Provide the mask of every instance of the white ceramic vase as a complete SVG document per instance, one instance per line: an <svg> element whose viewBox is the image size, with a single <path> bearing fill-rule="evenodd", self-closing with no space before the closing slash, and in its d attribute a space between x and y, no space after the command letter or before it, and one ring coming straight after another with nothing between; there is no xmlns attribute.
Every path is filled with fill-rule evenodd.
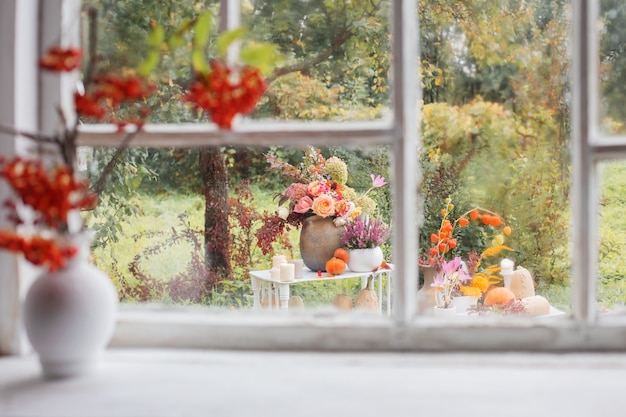
<svg viewBox="0 0 626 417"><path fill-rule="evenodd" d="M354 272L370 272L379 267L384 259L382 249L378 246L373 248L357 249L349 249L349 253L350 257L348 263L349 269Z"/></svg>
<svg viewBox="0 0 626 417"><path fill-rule="evenodd" d="M70 241L77 247L78 252L72 259L68 260L65 267L57 271L44 273L37 278L27 293L24 306L26 333L40 361L45 378L61 378L83 374L95 368L101 355L113 334L116 318L118 299L114 285L107 275L88 262L89 246L93 233L86 232L71 236Z"/></svg>

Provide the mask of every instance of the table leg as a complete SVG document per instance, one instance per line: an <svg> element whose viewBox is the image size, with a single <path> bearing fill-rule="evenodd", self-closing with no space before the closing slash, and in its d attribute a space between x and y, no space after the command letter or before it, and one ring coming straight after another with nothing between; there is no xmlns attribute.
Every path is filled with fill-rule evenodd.
<svg viewBox="0 0 626 417"><path fill-rule="evenodd" d="M383 302L382 293L382 283L384 275L384 273L376 274L376 278L378 279L378 288L379 310L379 314L382 314L382 300Z"/></svg>
<svg viewBox="0 0 626 417"><path fill-rule="evenodd" d="M393 280L391 271L386 273L387 279L387 315L390 316L391 314L391 292L392 280Z"/></svg>
<svg viewBox="0 0 626 417"><path fill-rule="evenodd" d="M283 309L288 309L288 303L290 296L290 288L289 284L279 284L278 287L279 287L280 299L280 308Z"/></svg>
<svg viewBox="0 0 626 417"><path fill-rule="evenodd" d="M260 306L261 296L261 284L259 279L252 276L251 281L251 285L253 293L253 309L260 309L261 305Z"/></svg>

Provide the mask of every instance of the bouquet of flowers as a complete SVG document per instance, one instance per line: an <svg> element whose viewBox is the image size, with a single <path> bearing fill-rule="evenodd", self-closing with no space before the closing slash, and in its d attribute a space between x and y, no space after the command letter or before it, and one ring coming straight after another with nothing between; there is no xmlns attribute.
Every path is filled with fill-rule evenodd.
<svg viewBox="0 0 626 417"><path fill-rule="evenodd" d="M438 273L431 285L443 300L443 304L447 306L454 296L467 295L479 298L483 296L491 286L501 283L502 279L497 274L500 270L498 263L486 267L482 265L485 259L497 256L503 251L509 251L513 249L505 245L505 239L512 234L511 228L507 225L502 217L492 211L477 207L467 211L453 221L450 217L454 207L452 200L448 198L445 206L441 211L442 218L439 230L430 235L431 246L419 260L419 267L434 267ZM490 241L490 245L482 250L480 254L475 251L469 252L465 261L456 250L458 243L456 232L457 228L464 228L473 223L483 229L482 234L485 239ZM454 254L454 259L447 259Z"/></svg>
<svg viewBox="0 0 626 417"><path fill-rule="evenodd" d="M316 148L308 147L303 158L303 162L297 167L282 161L272 154L265 156L270 164L270 170L277 171L293 181L282 194L278 194L279 202L279 209L274 213L265 215L262 226L257 232L257 243L264 255L269 253L273 250L272 243L278 239L289 226L300 227L304 219L309 216L315 215L332 218L336 226L344 226L360 215L373 215L376 209L376 202L368 195L373 189L382 187L387 184L383 176L371 174L372 184L369 189L360 195L352 188L346 185L348 178L348 171L346 163L338 157L333 156L327 159Z"/></svg>
<svg viewBox="0 0 626 417"><path fill-rule="evenodd" d="M435 277L434 282L430 285L437 290L436 302L438 307L447 308L451 305L453 297L460 293L462 284L470 280L471 278L466 268L463 264L461 258L457 256L452 261L444 261L440 271Z"/></svg>

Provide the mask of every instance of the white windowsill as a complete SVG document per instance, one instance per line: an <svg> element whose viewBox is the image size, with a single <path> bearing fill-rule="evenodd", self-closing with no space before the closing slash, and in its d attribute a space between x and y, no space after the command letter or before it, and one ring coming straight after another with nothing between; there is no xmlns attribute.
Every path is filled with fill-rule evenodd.
<svg viewBox="0 0 626 417"><path fill-rule="evenodd" d="M623 394L623 382L626 378L626 354L494 354L337 353L176 350L134 350L112 349L107 351L101 366L95 373L72 379L53 381L42 381L37 360L33 357L0 357L0 415L4 417L73 416L141 417L174 416L360 416L508 416L622 416L626 405L626 398Z"/></svg>

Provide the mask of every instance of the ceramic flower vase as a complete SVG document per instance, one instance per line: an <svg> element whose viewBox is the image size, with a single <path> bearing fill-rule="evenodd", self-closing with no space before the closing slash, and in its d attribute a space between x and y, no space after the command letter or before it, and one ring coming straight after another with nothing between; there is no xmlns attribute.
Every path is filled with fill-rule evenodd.
<svg viewBox="0 0 626 417"><path fill-rule="evenodd" d="M300 249L301 257L305 265L313 271L326 271L326 262L332 258L335 250L341 247L341 240L343 228L335 225L331 217L322 217L315 215L304 218L300 238Z"/></svg>
<svg viewBox="0 0 626 417"><path fill-rule="evenodd" d="M379 267L384 259L382 249L379 247L373 247L375 248L353 249L349 250L350 257L348 263L348 268L354 272L370 272Z"/></svg>
<svg viewBox="0 0 626 417"><path fill-rule="evenodd" d="M27 293L24 306L26 331L29 339L40 360L44 377L49 378L61 378L79 375L90 371L98 365L99 357L108 343L114 331L118 300L115 288L109 277L88 262L89 246L93 234L85 232L70 237L71 244L77 247L78 253L72 258L68 260L65 267L57 271L44 273L37 278Z"/></svg>
<svg viewBox="0 0 626 417"><path fill-rule="evenodd" d="M418 313L421 315L433 316L433 308L436 304L435 293L431 286L437 273L437 269L434 267L420 267L424 276L424 282L417 294Z"/></svg>

